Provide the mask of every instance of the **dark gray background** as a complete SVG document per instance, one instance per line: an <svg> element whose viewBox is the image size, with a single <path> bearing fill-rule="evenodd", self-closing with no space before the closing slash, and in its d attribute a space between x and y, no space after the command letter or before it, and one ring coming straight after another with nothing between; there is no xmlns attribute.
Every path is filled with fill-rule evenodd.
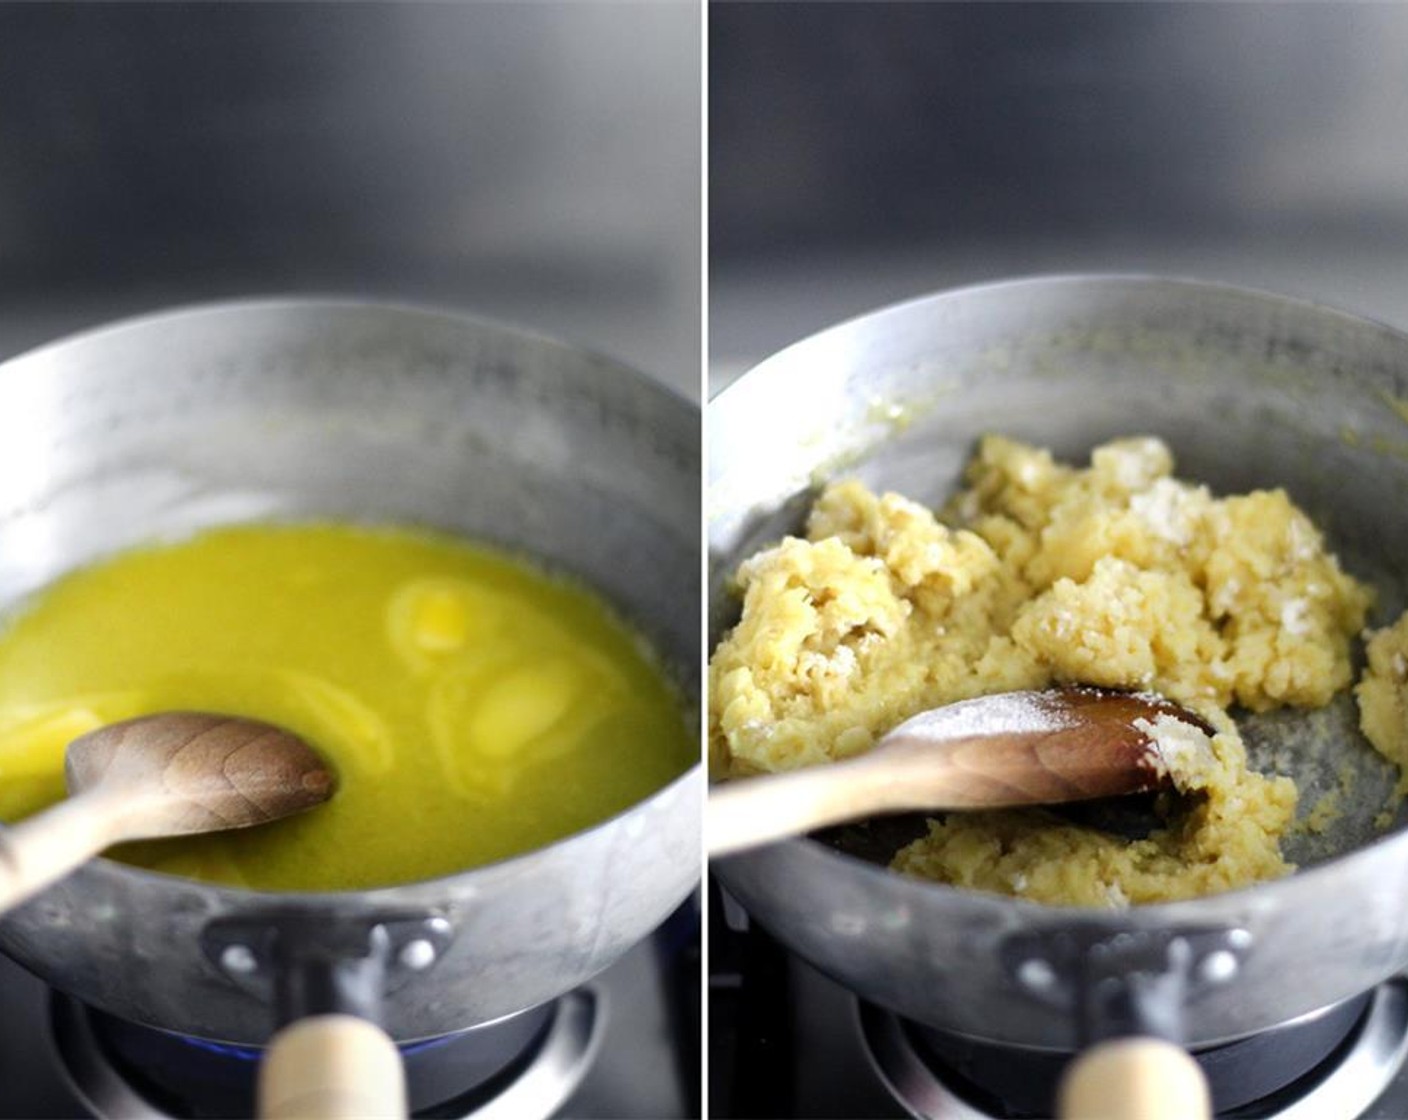
<svg viewBox="0 0 1408 1120"><path fill-rule="evenodd" d="M887 302L958 284L1037 272L1106 270L1166 272L1272 288L1408 324L1408 5L1323 3L759 4L712 3L709 10L710 130L711 340L713 388L796 337Z"/></svg>
<svg viewBox="0 0 1408 1120"><path fill-rule="evenodd" d="M141 310L232 295L306 292L358 294L449 305L529 325L612 354L697 394L699 337L700 15L697 3L538 3L526 4L0 4L0 357L81 325Z"/></svg>

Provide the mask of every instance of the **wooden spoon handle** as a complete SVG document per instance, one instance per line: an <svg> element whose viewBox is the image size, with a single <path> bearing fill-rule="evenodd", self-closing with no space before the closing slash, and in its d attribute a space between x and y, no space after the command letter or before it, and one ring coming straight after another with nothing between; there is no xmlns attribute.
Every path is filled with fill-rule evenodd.
<svg viewBox="0 0 1408 1120"><path fill-rule="evenodd" d="M713 786L709 791L706 819L707 850L711 859L879 811L883 806L874 802L870 785L853 781L853 763L836 763L775 775L750 778Z"/></svg>
<svg viewBox="0 0 1408 1120"><path fill-rule="evenodd" d="M258 1115L266 1120L391 1120L409 1115L404 1072L399 1052L387 1034L369 1021L345 1014L328 1014L297 1021L275 1035L264 1055L258 1078Z"/></svg>
<svg viewBox="0 0 1408 1120"><path fill-rule="evenodd" d="M749 778L711 788L707 819L709 855L717 857L827 825L886 812L988 809L1055 804L1155 790L1169 784L1169 773L1139 722L1180 710L1156 698L1078 690L1061 690L1050 693L1007 693L966 701L922 713L887 733L869 753L842 761L777 775Z"/></svg>
<svg viewBox="0 0 1408 1120"><path fill-rule="evenodd" d="M1058 1096L1058 1115L1064 1120L1208 1120L1212 1112L1207 1082L1198 1064L1183 1049L1171 1043L1151 1038L1126 1038L1101 1043L1076 1058L1063 1077Z"/></svg>
<svg viewBox="0 0 1408 1120"><path fill-rule="evenodd" d="M113 798L95 793L68 800L11 828L0 829L0 913L7 911L63 877L113 843L119 823L124 814L123 806Z"/></svg>
<svg viewBox="0 0 1408 1120"><path fill-rule="evenodd" d="M706 823L708 854L719 857L822 827L887 812L958 809L978 809L1047 804L1134 791L1137 785L1120 769L1112 785L1107 765L1088 774L1089 738L1058 731L945 739L901 732L890 735L868 755L784 773L752 777L713 786L709 793Z"/></svg>

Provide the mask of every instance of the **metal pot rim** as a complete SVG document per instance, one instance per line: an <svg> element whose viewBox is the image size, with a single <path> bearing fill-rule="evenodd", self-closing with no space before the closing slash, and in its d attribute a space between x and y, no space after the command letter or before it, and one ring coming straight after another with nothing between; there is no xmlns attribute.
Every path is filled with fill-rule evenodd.
<svg viewBox="0 0 1408 1120"><path fill-rule="evenodd" d="M952 900L971 910L989 912L994 918L1015 917L1025 922L1059 925L1106 925L1113 931L1134 926L1151 929L1190 925L1215 918L1200 911L1216 908L1257 909L1277 896L1293 893L1324 897L1334 891L1335 877L1346 865L1383 848L1408 846L1408 831L1398 830L1370 843L1275 880L1267 880L1220 893L1175 901L1141 904L1123 910L1043 903L981 890L957 887L900 873L804 837L783 841L790 859L819 862L819 866L839 862L847 866L848 872L887 884L887 889ZM749 853L742 853L734 858L747 859Z"/></svg>
<svg viewBox="0 0 1408 1120"><path fill-rule="evenodd" d="M1131 287L1169 287L1189 294L1201 292L1237 297L1339 319L1349 326L1368 326L1408 342L1408 333L1379 319L1305 297L1287 295L1267 289L1182 275L1116 271L1108 272L1068 272L1036 273L977 282L920 294L863 311L797 339L759 361L709 399L712 404L745 385L752 375L763 372L798 348L813 345L832 335L844 333L863 323L870 323L885 317L915 311L927 305L958 297L999 296L1007 292L1034 289L1074 289L1091 285L1121 285Z"/></svg>
<svg viewBox="0 0 1408 1120"><path fill-rule="evenodd" d="M611 816L550 843L531 850L446 875L356 890L318 891L262 891L162 872L121 863L104 856L88 862L70 877L74 879L93 877L136 882L147 881L156 886L195 886L231 905L333 911L346 909L349 904L391 907L406 900L406 895L430 893L441 897L473 886L476 879L507 878L545 858L564 858L575 847L589 848L599 835L616 826L620 820L642 811L657 802L688 794L688 787L702 782L702 764L696 763L669 783Z"/></svg>
<svg viewBox="0 0 1408 1120"><path fill-rule="evenodd" d="M276 295L254 295L193 302L125 316L89 326L0 360L0 376L13 373L13 367L34 358L48 355L75 345L86 345L113 336L161 327L167 324L205 318L216 318L235 313L287 313L320 312L335 314L377 313L418 319L512 337L587 359L593 364L611 368L613 377L623 377L696 412L699 407L671 385L643 373L631 365L594 348L573 343L537 329L440 305L353 296L293 293Z"/></svg>

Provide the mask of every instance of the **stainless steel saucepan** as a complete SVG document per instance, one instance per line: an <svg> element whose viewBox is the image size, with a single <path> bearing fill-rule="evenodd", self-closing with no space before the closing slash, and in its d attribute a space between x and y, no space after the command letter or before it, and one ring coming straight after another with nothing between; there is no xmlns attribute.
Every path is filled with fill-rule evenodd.
<svg viewBox="0 0 1408 1120"><path fill-rule="evenodd" d="M1380 589L1374 624L1390 621L1404 608L1408 531L1408 337L1372 322L1290 299L1201 283L1141 277L1060 277L1002 283L918 299L828 329L764 361L710 404L711 643L718 640L738 613L724 583L744 556L800 527L817 476L852 475L938 506L956 487L978 436L992 431L1025 438L1081 462L1095 443L1121 434L1156 433L1173 446L1180 476L1207 482L1218 492L1284 485L1320 524L1348 568ZM1296 775L1305 812L1348 766L1355 779L1341 819L1323 836L1296 835L1287 852L1303 868L1291 877L1218 896L1119 911L1053 907L901 877L857 854L808 838L784 842L718 863L718 876L767 930L847 987L920 1023L999 1043L1068 1051L1103 1035L1149 1031L1196 1047L1236 1039L1360 994L1408 964L1408 843L1401 809L1387 833L1374 826L1396 775L1358 734L1354 702L1344 695L1321 713L1285 712L1241 719L1256 768Z"/></svg>
<svg viewBox="0 0 1408 1120"><path fill-rule="evenodd" d="M613 602L674 666L685 694L698 696L699 410L630 370L541 338L447 314L342 302L266 302L205 307L145 318L76 337L0 364L0 607L14 603L68 569L125 546L215 523L310 516L422 524L502 543L578 575ZM444 878L378 890L316 894L273 894L213 886L98 859L0 921L0 947L51 984L124 1019L207 1039L259 1045L280 1020L343 1010L374 1018L398 1041L436 1036L498 1019L557 997L603 969L665 918L698 881L700 773L698 768L611 820L530 854Z"/></svg>

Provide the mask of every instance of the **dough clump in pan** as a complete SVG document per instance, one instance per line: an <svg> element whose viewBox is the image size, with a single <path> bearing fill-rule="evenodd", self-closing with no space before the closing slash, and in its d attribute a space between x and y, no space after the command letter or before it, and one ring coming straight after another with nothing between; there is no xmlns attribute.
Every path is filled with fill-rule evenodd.
<svg viewBox="0 0 1408 1120"><path fill-rule="evenodd" d="M1135 841L1036 810L948 815L896 855L892 867L911 875L1053 903L1117 907L1207 894L1286 874L1279 841L1293 822L1297 790L1292 780L1253 772L1229 708L1321 707L1351 682L1350 642L1363 626L1373 592L1342 570L1311 520L1279 489L1221 498L1173 476L1173 457L1164 442L1152 437L1121 438L1094 449L1088 468L1066 466L1038 447L995 436L983 439L966 471L966 485L939 514L896 493L876 494L854 479L826 486L811 511L805 534L752 556L737 572L743 617L717 649L710 665L710 757L716 778L815 765L866 751L890 728L919 711L981 694L1073 683L1158 692L1193 709L1216 728L1198 797L1166 799L1162 827ZM1408 760L1408 718L1400 674L1396 728ZM1408 646L1408 624L1400 624L1399 662Z"/></svg>
<svg viewBox="0 0 1408 1120"><path fill-rule="evenodd" d="M1361 730L1378 751L1399 767L1400 777L1396 794L1400 797L1408 793L1408 613L1404 613L1395 624L1371 634L1367 646L1367 667L1355 691L1359 706Z"/></svg>

